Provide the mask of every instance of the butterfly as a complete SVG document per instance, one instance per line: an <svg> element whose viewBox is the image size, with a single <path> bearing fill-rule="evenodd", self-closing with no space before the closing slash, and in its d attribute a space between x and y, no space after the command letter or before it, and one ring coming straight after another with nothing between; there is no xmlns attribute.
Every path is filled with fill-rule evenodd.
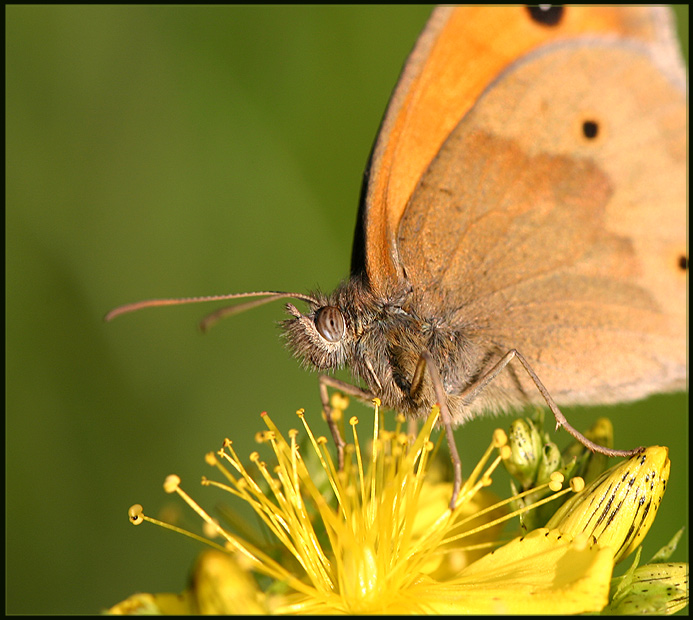
<svg viewBox="0 0 693 620"><path fill-rule="evenodd" d="M686 77L669 10L661 7L464 7L435 9L408 59L389 103L365 172L353 247L350 276L330 295L270 291L181 299L150 300L115 308L106 318L145 307L253 297L257 299L217 311L202 322L205 328L225 316L285 297L308 303L305 313L289 302L283 328L288 346L304 365L320 372L321 399L342 463L344 442L331 415L328 386L367 400L377 396L383 405L419 419L439 404L455 470L453 506L461 483L461 464L452 429L484 413L505 411L532 403L549 405L557 423L592 449L615 456L634 453L603 448L587 440L567 422L558 405L611 403L639 399L655 392L685 389L686 377L687 210L686 185L687 130ZM359 386L340 381L326 373L348 366Z"/></svg>

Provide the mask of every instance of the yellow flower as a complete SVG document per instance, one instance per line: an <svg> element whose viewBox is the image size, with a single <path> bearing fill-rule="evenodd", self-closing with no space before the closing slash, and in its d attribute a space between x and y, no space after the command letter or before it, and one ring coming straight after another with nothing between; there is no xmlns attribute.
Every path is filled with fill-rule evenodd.
<svg viewBox="0 0 693 620"><path fill-rule="evenodd" d="M461 489L455 509L448 507L453 485L432 480L430 466L437 453L430 436L439 414L435 409L415 438L403 434L399 417L395 431L382 430L376 402L374 426L368 442L357 432L358 419L349 420L353 436L343 472L337 472L326 446L327 439L314 437L302 411L298 412L309 441L307 449L299 447L298 431L291 430L286 440L267 415L263 416L268 429L260 438L271 446L277 464L270 468L256 452L250 457L258 473L245 467L227 439L219 453L206 456L227 480L225 484L204 479L203 484L222 488L248 502L273 536L277 547L254 544L218 524L184 492L176 475L166 479L165 490L178 493L225 542L199 558L191 589L182 595L137 595L111 609L111 614L156 609L164 613L380 614L426 613L547 614L598 612L608 604L615 554L621 555L640 540L654 518L668 470L663 468L660 447L647 452L640 469L627 469L637 481L651 481L654 492L637 482L638 494L649 502L648 516L634 515L628 507L614 514L615 520L631 519L618 527L588 528L586 522L609 476L569 500L571 507L556 522L504 544L498 541L504 522L528 508L506 514L509 501L497 502L487 490L497 464L511 455L504 432L497 431L489 448ZM581 479L573 479L569 487L561 490L563 476L555 472L547 483L525 493L551 488L552 494L537 505L581 489ZM138 505L130 510L133 523L150 520Z"/></svg>

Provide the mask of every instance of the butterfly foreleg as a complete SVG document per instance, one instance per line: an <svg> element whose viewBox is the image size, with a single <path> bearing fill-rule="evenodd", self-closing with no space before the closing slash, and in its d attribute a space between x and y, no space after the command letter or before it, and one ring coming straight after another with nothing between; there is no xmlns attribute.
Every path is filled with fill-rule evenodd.
<svg viewBox="0 0 693 620"><path fill-rule="evenodd" d="M327 375L319 375L320 394L323 408L325 413L325 417L337 449L338 465L338 470L342 472L344 465L344 451L346 443L342 437L340 431L337 421L333 418L329 395L327 388L328 386L357 398L365 402L371 401L374 397L374 395L358 387L346 382Z"/></svg>

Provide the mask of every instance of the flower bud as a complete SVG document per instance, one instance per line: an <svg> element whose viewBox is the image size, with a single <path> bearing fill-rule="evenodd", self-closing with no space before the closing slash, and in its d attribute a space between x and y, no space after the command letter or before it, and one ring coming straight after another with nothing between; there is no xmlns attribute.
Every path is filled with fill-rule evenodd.
<svg viewBox="0 0 693 620"><path fill-rule="evenodd" d="M583 533L595 538L601 546L610 546L618 563L638 546L651 526L661 502L668 478L670 467L667 447L651 447L608 470L590 484L585 489L568 500L552 517L547 526L573 536Z"/></svg>

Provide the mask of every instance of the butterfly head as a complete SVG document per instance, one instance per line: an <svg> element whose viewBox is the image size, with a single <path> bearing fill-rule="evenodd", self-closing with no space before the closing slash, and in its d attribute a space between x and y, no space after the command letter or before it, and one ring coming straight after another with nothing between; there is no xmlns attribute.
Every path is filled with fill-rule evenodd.
<svg viewBox="0 0 693 620"><path fill-rule="evenodd" d="M284 337L290 350L307 367L323 371L349 366L354 370L361 358L359 345L365 335L372 332L372 327L380 315L379 306L363 278L356 276L345 281L331 294L313 293L302 298L307 301L309 308L308 312L302 313L291 303L286 304L286 310L292 317L283 322Z"/></svg>
<svg viewBox="0 0 693 620"><path fill-rule="evenodd" d="M348 361L353 335L349 318L344 309L321 296L313 302L309 302L310 310L304 315L291 303L286 303L286 310L293 317L283 321L284 336L291 352L307 366L322 371L343 367Z"/></svg>

